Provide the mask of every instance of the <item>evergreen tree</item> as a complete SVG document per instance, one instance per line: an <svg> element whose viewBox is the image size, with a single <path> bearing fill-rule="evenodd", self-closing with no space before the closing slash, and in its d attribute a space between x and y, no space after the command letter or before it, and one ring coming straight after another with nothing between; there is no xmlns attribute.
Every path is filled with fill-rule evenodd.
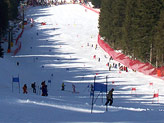
<svg viewBox="0 0 164 123"><path fill-rule="evenodd" d="M8 25L8 6L6 2L4 1L6 0L1 0L0 3L0 57L3 58L3 53L4 55L3 48L1 46L2 40L1 39L2 35L6 29Z"/></svg>
<svg viewBox="0 0 164 123"><path fill-rule="evenodd" d="M135 31L134 31L135 29L133 24L134 24L135 11L137 10L137 3L136 1L128 0L127 1L125 13L125 19L123 25L123 30L122 43L123 41L122 46L122 48L124 52L125 53L134 57L134 51L135 45L133 41L134 37L132 36L135 35Z"/></svg>
<svg viewBox="0 0 164 123"><path fill-rule="evenodd" d="M3 48L1 46L1 42L2 44L1 38L3 33L6 33L6 30L8 26L8 20L13 20L17 18L18 12L18 7L17 9L18 5L18 0L0 0L0 57L3 57L4 51L3 53Z"/></svg>
<svg viewBox="0 0 164 123"><path fill-rule="evenodd" d="M123 38L123 26L125 19L126 2L126 0L122 0L118 1L119 0L113 0L112 7L112 31L113 32L111 36L111 37L114 42L113 47L118 49L119 47L119 49L122 48L123 44L122 40Z"/></svg>
<svg viewBox="0 0 164 123"><path fill-rule="evenodd" d="M0 44L0 57L3 58L4 54L4 50L1 46Z"/></svg>
<svg viewBox="0 0 164 123"><path fill-rule="evenodd" d="M157 25L155 37L154 44L155 56L156 60L156 64L157 68L159 66L163 66L164 64L164 10L161 10L160 16L160 20L158 21L158 25Z"/></svg>
<svg viewBox="0 0 164 123"><path fill-rule="evenodd" d="M101 0L91 0L91 1L95 8L100 8L101 6Z"/></svg>
<svg viewBox="0 0 164 123"><path fill-rule="evenodd" d="M138 8L136 12L134 25L135 29L134 42L136 46L135 50L135 54L137 58L143 60L141 61L149 62L150 56L151 45L152 45L154 38L153 40L154 35L155 27L159 19L159 17L161 6L161 1L159 0L138 0L137 2Z"/></svg>
<svg viewBox="0 0 164 123"><path fill-rule="evenodd" d="M99 32L101 36L105 39L105 41L111 45L112 43L110 36L111 36L112 32L112 27L111 29L112 23L112 4L113 0L103 0L101 4L100 14L99 21Z"/></svg>
<svg viewBox="0 0 164 123"><path fill-rule="evenodd" d="M18 1L16 0L6 0L6 1L8 5L8 16L9 20L11 20L16 19L16 18L18 14Z"/></svg>
<svg viewBox="0 0 164 123"><path fill-rule="evenodd" d="M101 9L99 19L99 30L100 34L105 40L108 44L114 48L118 48L123 50L124 53L132 55L133 57L143 61L144 62L150 62L154 64L156 58L156 54L158 54L156 48L158 47L157 42L163 39L160 39L162 34L159 33L161 29L159 25L161 25L162 21L161 19L159 23L158 22L159 20L162 16L162 14L160 18L160 11L162 7L163 9L163 1L161 0L119 0L121 1L115 0L102 0L101 3ZM158 32L156 38L156 43L154 40L156 29L159 31ZM158 28L157 28L156 28L157 24L158 23ZM155 44L155 49L154 47Z"/></svg>
<svg viewBox="0 0 164 123"><path fill-rule="evenodd" d="M3 31L7 28L8 24L8 6L6 2L4 1L6 0L1 0L0 3L0 33L1 35Z"/></svg>
<svg viewBox="0 0 164 123"><path fill-rule="evenodd" d="M123 36L123 24L125 17L126 4L126 0L120 0L122 1L114 0L103 0L101 4L101 8L99 20L99 27L100 35L106 38L104 39L114 48L118 48L122 47L122 41L121 43Z"/></svg>

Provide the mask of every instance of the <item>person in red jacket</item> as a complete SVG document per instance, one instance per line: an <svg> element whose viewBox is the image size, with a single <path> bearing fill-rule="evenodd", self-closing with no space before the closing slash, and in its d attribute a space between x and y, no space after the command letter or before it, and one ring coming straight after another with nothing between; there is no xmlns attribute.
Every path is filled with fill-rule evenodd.
<svg viewBox="0 0 164 123"><path fill-rule="evenodd" d="M27 86L28 85L24 84L23 89L23 94L27 94Z"/></svg>

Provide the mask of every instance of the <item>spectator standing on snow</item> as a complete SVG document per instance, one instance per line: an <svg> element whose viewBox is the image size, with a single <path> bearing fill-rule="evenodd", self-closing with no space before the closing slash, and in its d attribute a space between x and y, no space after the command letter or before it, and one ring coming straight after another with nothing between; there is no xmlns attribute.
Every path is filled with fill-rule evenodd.
<svg viewBox="0 0 164 123"><path fill-rule="evenodd" d="M97 48L97 43L95 46L95 51Z"/></svg>
<svg viewBox="0 0 164 123"><path fill-rule="evenodd" d="M19 62L17 62L17 66L19 66Z"/></svg>
<svg viewBox="0 0 164 123"><path fill-rule="evenodd" d="M118 63L118 67L122 66L120 65L122 64Z"/></svg>
<svg viewBox="0 0 164 123"><path fill-rule="evenodd" d="M75 87L75 86L76 85L72 84L73 93L75 93L76 92Z"/></svg>
<svg viewBox="0 0 164 123"><path fill-rule="evenodd" d="M94 87L93 84L91 84L90 89L90 97L93 96L94 91Z"/></svg>
<svg viewBox="0 0 164 123"><path fill-rule="evenodd" d="M114 60L113 59L111 55L110 60Z"/></svg>
<svg viewBox="0 0 164 123"><path fill-rule="evenodd" d="M65 86L63 82L62 85L62 89L60 90L64 91L65 90Z"/></svg>
<svg viewBox="0 0 164 123"><path fill-rule="evenodd" d="M24 84L23 89L23 94L27 94L27 86L28 85Z"/></svg>
<svg viewBox="0 0 164 123"><path fill-rule="evenodd" d="M43 88L43 92L45 96L49 96L48 95L47 85L46 84Z"/></svg>
<svg viewBox="0 0 164 123"><path fill-rule="evenodd" d="M114 88L112 88L108 93L106 97L107 99L106 103L104 104L106 105L110 102L109 106L110 105L111 106L113 102L113 94Z"/></svg>
<svg viewBox="0 0 164 123"><path fill-rule="evenodd" d="M41 88L42 92L42 96L48 96L48 92L47 94L48 91L47 88L47 84L46 86L45 81L44 81L41 83L42 87Z"/></svg>
<svg viewBox="0 0 164 123"><path fill-rule="evenodd" d="M36 86L35 82L31 84L32 90L33 88L33 93L36 93Z"/></svg>
<svg viewBox="0 0 164 123"><path fill-rule="evenodd" d="M109 71L111 71L111 67L112 67L110 63L109 67Z"/></svg>

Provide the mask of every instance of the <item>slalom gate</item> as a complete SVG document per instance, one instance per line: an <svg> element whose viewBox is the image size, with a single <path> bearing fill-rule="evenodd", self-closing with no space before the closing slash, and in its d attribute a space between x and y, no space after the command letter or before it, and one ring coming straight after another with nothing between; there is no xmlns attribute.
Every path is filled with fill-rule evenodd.
<svg viewBox="0 0 164 123"><path fill-rule="evenodd" d="M103 101L103 93L107 94L108 88L108 83L107 85L108 81L107 79L109 78L106 76L106 83L102 83L96 82L96 77L97 73L94 77L94 82L92 95L92 99L91 112L92 114L94 105L95 104L97 100L100 95L102 96L102 103ZM99 93L95 99L96 93L94 92L97 92L95 91L99 92ZM107 104L106 106L106 112L107 110Z"/></svg>

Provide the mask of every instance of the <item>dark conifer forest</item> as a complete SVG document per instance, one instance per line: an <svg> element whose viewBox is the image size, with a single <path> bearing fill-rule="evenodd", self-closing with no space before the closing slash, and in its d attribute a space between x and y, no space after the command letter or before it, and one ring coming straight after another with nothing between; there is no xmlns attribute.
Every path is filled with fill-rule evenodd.
<svg viewBox="0 0 164 123"><path fill-rule="evenodd" d="M0 57L3 57L3 50L1 46L2 41L1 38L2 36L3 38L3 35L7 33L7 29L9 25L8 21L9 22L10 19L12 21L17 19L18 13L18 0L0 0Z"/></svg>
<svg viewBox="0 0 164 123"><path fill-rule="evenodd" d="M101 4L100 7L99 28L99 32L100 34L109 45L116 50L121 50L123 53L132 57L132 59L137 59L143 62L148 62L157 67L159 67L164 66L164 1L162 0L91 0L97 3L91 2L94 4ZM97 2L95 1L100 1L102 2Z"/></svg>

